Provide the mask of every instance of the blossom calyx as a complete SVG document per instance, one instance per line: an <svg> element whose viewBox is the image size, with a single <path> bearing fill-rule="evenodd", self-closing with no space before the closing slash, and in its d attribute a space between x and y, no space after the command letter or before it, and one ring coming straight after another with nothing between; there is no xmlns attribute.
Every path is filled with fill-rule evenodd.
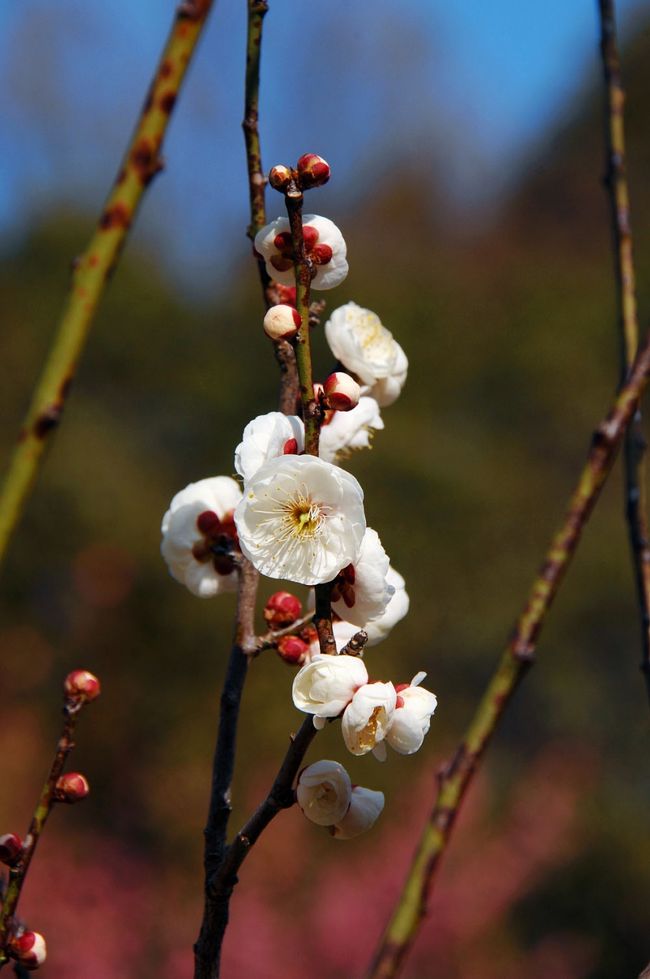
<svg viewBox="0 0 650 979"><path fill-rule="evenodd" d="M9 833L0 836L0 862L10 867L16 866L22 857L24 852L24 846L20 836L14 833Z"/></svg>
<svg viewBox="0 0 650 979"><path fill-rule="evenodd" d="M329 407L336 411L350 411L358 405L361 394L359 384L346 372L334 372L328 376L324 384L324 395Z"/></svg>
<svg viewBox="0 0 650 979"><path fill-rule="evenodd" d="M277 304L269 308L264 316L263 327L266 334L271 340L290 340L295 338L302 323L302 319L295 307L287 304Z"/></svg>
<svg viewBox="0 0 650 979"><path fill-rule="evenodd" d="M341 283L347 275L346 243L338 227L327 218L317 215L304 215L302 223L305 257L310 261L313 273L312 288L323 290L333 288ZM295 259L289 222L287 218L279 217L257 233L254 244L255 250L265 261L267 273L279 284L289 286L295 283Z"/></svg>
<svg viewBox="0 0 650 979"><path fill-rule="evenodd" d="M354 786L352 790L350 806L343 818L332 829L332 835L338 839L349 839L359 835L372 827L384 808L384 796L382 792L368 789L361 786Z"/></svg>
<svg viewBox="0 0 650 979"><path fill-rule="evenodd" d="M299 776L296 791L297 803L306 817L317 825L326 826L333 826L342 820L349 808L352 795L352 787L350 778L344 767L335 761L321 760L303 769Z"/></svg>
<svg viewBox="0 0 650 979"><path fill-rule="evenodd" d="M80 801L87 797L90 791L89 783L85 777L80 773L72 772L60 776L55 785L54 797L57 801L72 804Z"/></svg>
<svg viewBox="0 0 650 979"><path fill-rule="evenodd" d="M356 657L346 656L316 654L309 663L300 670L293 681L292 694L294 704L298 709L311 714L320 719L337 717L353 699L356 690L368 682L367 670L362 660Z"/></svg>
<svg viewBox="0 0 650 979"><path fill-rule="evenodd" d="M39 933L31 931L24 931L19 935L11 938L7 950L10 956L17 961L27 970L35 970L45 962L47 953L45 938Z"/></svg>
<svg viewBox="0 0 650 979"><path fill-rule="evenodd" d="M80 669L70 672L66 677L63 685L65 699L79 705L92 701L100 695L101 687L99 679L93 674L86 670Z"/></svg>
<svg viewBox="0 0 650 979"><path fill-rule="evenodd" d="M331 171L329 164L321 157L313 153L307 153L300 157L297 163L297 171L299 183L302 189L308 189L323 185L330 179Z"/></svg>
<svg viewBox="0 0 650 979"><path fill-rule="evenodd" d="M310 648L308 643L298 636L292 635L281 637L277 642L276 647L278 654L283 661L292 666L302 666L309 657Z"/></svg>
<svg viewBox="0 0 650 979"><path fill-rule="evenodd" d="M277 630L292 625L302 614L302 603L297 596L287 591L278 591L271 595L264 608L263 615L270 629Z"/></svg>

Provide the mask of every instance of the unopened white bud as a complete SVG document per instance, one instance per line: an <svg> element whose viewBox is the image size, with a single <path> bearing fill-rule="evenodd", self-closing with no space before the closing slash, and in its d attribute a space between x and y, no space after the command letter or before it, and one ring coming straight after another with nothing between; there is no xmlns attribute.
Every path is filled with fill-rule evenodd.
<svg viewBox="0 0 650 979"><path fill-rule="evenodd" d="M329 406L334 410L343 411L351 410L358 405L361 394L359 384L346 372L333 372L326 380L324 386L324 393Z"/></svg>
<svg viewBox="0 0 650 979"><path fill-rule="evenodd" d="M263 325L265 333L273 340L278 340L282 339L289 340L295 337L300 327L302 321L300 316L295 308L289 305L283 304L279 304L270 307L264 318Z"/></svg>

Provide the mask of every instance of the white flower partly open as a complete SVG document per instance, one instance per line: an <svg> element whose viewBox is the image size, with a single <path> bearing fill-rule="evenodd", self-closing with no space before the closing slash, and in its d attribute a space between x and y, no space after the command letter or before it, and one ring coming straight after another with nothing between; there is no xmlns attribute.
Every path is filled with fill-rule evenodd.
<svg viewBox="0 0 650 979"><path fill-rule="evenodd" d="M354 755L362 755L372 751L380 761L386 758L386 750L383 741L390 726L395 708L397 695L392 683L373 682L365 684L355 691L353 698L346 708L342 720L342 734L347 747Z"/></svg>
<svg viewBox="0 0 650 979"><path fill-rule="evenodd" d="M233 511L242 498L242 492L237 482L228 476L218 476L201 480L191 484L174 496L163 518L161 552L172 576L199 597L206 598L223 592L236 590L237 580L233 561L226 551L236 540L236 532L233 520Z"/></svg>
<svg viewBox="0 0 650 979"><path fill-rule="evenodd" d="M352 700L356 691L368 682L368 674L362 659L353 656L323 655L317 654L299 671L294 679L292 690L293 702L299 710L314 715L315 726L323 726L315 720L337 717Z"/></svg>
<svg viewBox="0 0 650 979"><path fill-rule="evenodd" d="M385 739L391 747L400 754L411 754L419 749L430 726L430 719L437 706L437 699L434 694L419 685L425 678L427 673L419 672L408 685L398 685L396 707Z"/></svg>
<svg viewBox="0 0 650 979"><path fill-rule="evenodd" d="M371 397L362 396L354 409L346 412L336 411L332 413L328 421L321 427L320 434L319 451L320 457L332 463L347 457L354 451L370 447L374 432L384 428L377 401Z"/></svg>
<svg viewBox="0 0 650 979"><path fill-rule="evenodd" d="M360 628L364 628L372 620L377 618L383 614L395 590L388 582L389 560L377 533L371 528L367 528L362 543L358 560L341 571L332 588L332 609L343 619Z"/></svg>
<svg viewBox="0 0 650 979"><path fill-rule="evenodd" d="M408 362L403 350L375 313L359 306L352 301L333 311L325 326L326 338L333 353L346 368L358 377L363 386L361 394L370 394L382 406L390 404L395 400L406 378Z"/></svg>
<svg viewBox="0 0 650 979"><path fill-rule="evenodd" d="M349 809L352 796L352 787L350 778L345 768L336 761L321 760L305 768L299 775L296 791L297 801L304 815L313 822L322 826L332 826L342 821Z"/></svg>
<svg viewBox="0 0 650 979"><path fill-rule="evenodd" d="M389 567L386 577L387 583L395 589L384 611L380 616L365 624L364 628L368 635L368 646L376 645L388 636L393 627L407 614L409 607L409 597L406 591L404 578L393 568Z"/></svg>
<svg viewBox="0 0 650 979"><path fill-rule="evenodd" d="M270 412L255 418L247 424L243 432L242 439L235 451L235 468L246 484L262 465L274 458L287 454L301 453L304 448L304 426L302 420L294 415L286 415L280 412Z"/></svg>
<svg viewBox="0 0 650 979"><path fill-rule="evenodd" d="M363 505L363 492L357 480L345 471L310 455L288 455L268 461L258 470L248 483L242 500L234 514L241 550L259 572L273 578L282 578L308 585L313 585L331 581L342 568L358 559L366 527Z"/></svg>
<svg viewBox="0 0 650 979"><path fill-rule="evenodd" d="M357 836L372 827L383 810L384 806L384 796L382 792L368 789L361 786L353 786L352 791L350 805L345 815L332 829L332 835L338 839L349 839Z"/></svg>
<svg viewBox="0 0 650 979"><path fill-rule="evenodd" d="M330 220L322 216L314 215L303 215L303 232L306 254L311 259L316 270L312 283L313 288L323 290L334 288L342 282L347 275L346 244L338 227ZM290 286L294 284L294 259L292 241L288 218L279 217L259 231L255 238L255 249L265 259L267 273L281 285Z"/></svg>

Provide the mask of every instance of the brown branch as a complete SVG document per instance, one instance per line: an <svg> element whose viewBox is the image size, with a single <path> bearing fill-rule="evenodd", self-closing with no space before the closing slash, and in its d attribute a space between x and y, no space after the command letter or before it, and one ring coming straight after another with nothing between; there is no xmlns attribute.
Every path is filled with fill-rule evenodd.
<svg viewBox="0 0 650 979"><path fill-rule="evenodd" d="M397 976L424 916L435 873L449 840L461 803L488 744L499 724L506 707L533 660L539 634L549 609L578 545L582 531L614 462L617 450L650 374L650 338L649 334L610 413L595 431L587 460L569 503L564 522L551 540L544 563L534 581L524 609L453 759L440 771L437 800L417 849L404 886L368 974L368 979L392 979Z"/></svg>
<svg viewBox="0 0 650 979"><path fill-rule="evenodd" d="M612 237L617 289L617 301L620 332L622 384L636 355L639 336L629 197L626 172L624 115L625 94L622 82L616 32L615 0L599 0L602 60L606 98L606 142L607 164L605 181L611 208ZM640 409L638 405L625 437L625 505L640 614L642 652L641 669L644 674L647 693L650 701L650 550L648 526L646 481L643 460L646 447Z"/></svg>
<svg viewBox="0 0 650 979"><path fill-rule="evenodd" d="M85 677L90 678L95 686L94 692L86 697L79 692L72 694L66 689L63 711L63 724L50 768L23 844L23 851L16 863L10 868L7 888L2 897L2 906L0 910L0 968L9 961L7 946L17 926L16 913L23 887L41 835L54 806L59 801L75 801L74 795L62 799L57 784L62 774L68 756L75 746L74 737L79 711L89 700L99 695L99 682L90 674L85 673ZM76 671L67 678L66 682L82 671ZM86 782L84 792L89 791ZM77 798L82 798L82 794L77 794Z"/></svg>
<svg viewBox="0 0 650 979"><path fill-rule="evenodd" d="M0 562L35 482L43 453L60 421L85 343L108 280L115 267L144 193L151 180L162 169L161 147L176 100L212 4L212 0L189 0L178 8L172 29L153 77L142 111L111 191L105 203L96 229L85 250L74 263L70 290L45 367L35 389L31 405L25 418L0 496Z"/></svg>
<svg viewBox="0 0 650 979"><path fill-rule="evenodd" d="M208 818L204 833L205 840L204 857L205 901L200 933L194 947L195 963L195 977L218 976L222 916L215 913L215 903L211 896L211 882L223 862L228 821L231 811L230 792L234 766L239 711L250 658L256 650L256 640L254 616L258 581L258 574L247 559L242 558L238 566L239 580L235 633L221 696L218 735L214 758ZM226 907L223 929L228 921Z"/></svg>

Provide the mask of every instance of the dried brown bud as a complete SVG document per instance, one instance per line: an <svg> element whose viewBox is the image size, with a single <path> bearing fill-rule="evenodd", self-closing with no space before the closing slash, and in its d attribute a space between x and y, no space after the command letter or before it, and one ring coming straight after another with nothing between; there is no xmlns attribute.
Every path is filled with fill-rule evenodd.
<svg viewBox="0 0 650 979"><path fill-rule="evenodd" d="M284 192L294 178L293 170L285 165L276 165L270 170L268 179L271 186L279 192Z"/></svg>
<svg viewBox="0 0 650 979"><path fill-rule="evenodd" d="M88 671L81 669L77 669L68 674L64 681L64 692L66 699L82 703L87 703L95 699L100 695L101 689L100 682L97 677Z"/></svg>
<svg viewBox="0 0 650 979"><path fill-rule="evenodd" d="M82 800L88 796L90 789L89 785L86 779L82 774L73 772L62 775L57 781L55 788L55 799L58 801L72 804Z"/></svg>
<svg viewBox="0 0 650 979"><path fill-rule="evenodd" d="M324 184L329 180L331 172L329 164L321 157L312 153L306 153L298 160L297 169L300 186L304 189L320 186Z"/></svg>

